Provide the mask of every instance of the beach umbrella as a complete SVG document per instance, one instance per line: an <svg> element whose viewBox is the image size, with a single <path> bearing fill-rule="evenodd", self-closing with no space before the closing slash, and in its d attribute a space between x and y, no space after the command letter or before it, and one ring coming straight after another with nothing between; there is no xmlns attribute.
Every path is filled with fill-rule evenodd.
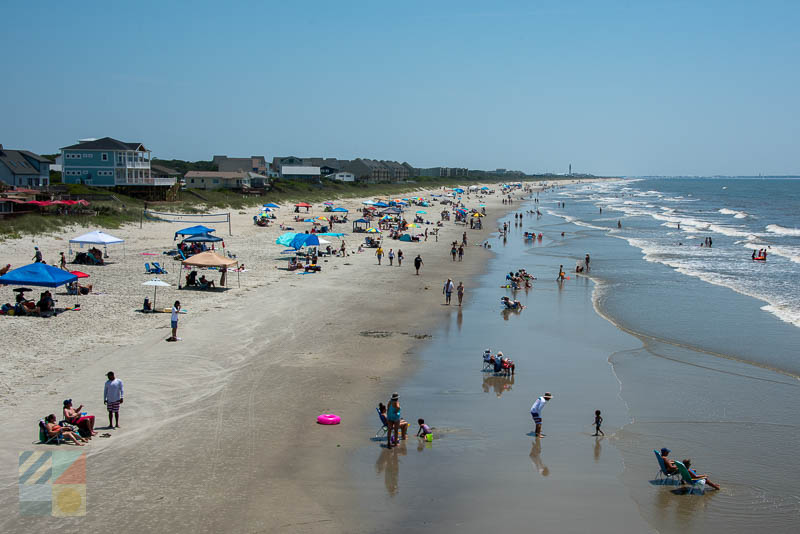
<svg viewBox="0 0 800 534"><path fill-rule="evenodd" d="M315 235L321 236L340 237L342 237L347 234L341 233L328 232L326 233L319 233Z"/></svg>
<svg viewBox="0 0 800 534"><path fill-rule="evenodd" d="M271 208L267 207L262 207L261 212L271 212L272 210Z"/></svg>
<svg viewBox="0 0 800 534"><path fill-rule="evenodd" d="M80 279L81 278L88 278L90 275L86 273L79 271L70 271L70 274L72 274L76 276Z"/></svg>
<svg viewBox="0 0 800 534"><path fill-rule="evenodd" d="M380 230L377 229L373 227L371 227L366 230L367 233L380 233Z"/></svg>
<svg viewBox="0 0 800 534"><path fill-rule="evenodd" d="M334 203L330 201L325 201L327 202L323 202L323 205L329 206L333 206Z"/></svg>
<svg viewBox="0 0 800 534"><path fill-rule="evenodd" d="M485 207L485 204L479 204L479 207Z"/></svg>
<svg viewBox="0 0 800 534"><path fill-rule="evenodd" d="M305 202L300 202L302 203L295 204L295 207L301 207L308 208L312 207L311 205Z"/></svg>
<svg viewBox="0 0 800 534"><path fill-rule="evenodd" d="M12 290L14 292L29 292L34 290L32 288L24 287L20 287Z"/></svg>
<svg viewBox="0 0 800 534"><path fill-rule="evenodd" d="M266 203L268 204L264 204L263 207L272 208L280 208L280 206L274 203Z"/></svg>
<svg viewBox="0 0 800 534"><path fill-rule="evenodd" d="M472 215L474 217L483 217L484 215L480 213L477 213L477 212Z"/></svg>
<svg viewBox="0 0 800 534"><path fill-rule="evenodd" d="M331 210L333 212L347 212L349 211L345 208L341 207L338 207Z"/></svg>
<svg viewBox="0 0 800 534"><path fill-rule="evenodd" d="M416 214L426 214L427 212L423 210L420 210L416 211Z"/></svg>
<svg viewBox="0 0 800 534"><path fill-rule="evenodd" d="M374 203L374 206L381 207L388 207L388 204L387 204L383 202L378 202Z"/></svg>
<svg viewBox="0 0 800 534"><path fill-rule="evenodd" d="M145 282L141 285L150 286L154 286L154 294L152 308L155 309L156 297L156 292L158 287L168 287L171 285L168 283L163 281L158 278L153 279Z"/></svg>
<svg viewBox="0 0 800 534"><path fill-rule="evenodd" d="M408 228L418 228L421 226L415 223L412 223L407 225Z"/></svg>
<svg viewBox="0 0 800 534"><path fill-rule="evenodd" d="M375 202L371 201L363 201L362 204L370 206L375 204Z"/></svg>
<svg viewBox="0 0 800 534"><path fill-rule="evenodd" d="M327 222L329 219L326 217L324 216L320 216L315 219L316 221L320 221Z"/></svg>

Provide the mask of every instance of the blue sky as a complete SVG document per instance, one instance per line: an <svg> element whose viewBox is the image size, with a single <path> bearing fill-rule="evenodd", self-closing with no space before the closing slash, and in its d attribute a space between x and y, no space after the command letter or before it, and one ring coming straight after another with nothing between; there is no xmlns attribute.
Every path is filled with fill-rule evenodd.
<svg viewBox="0 0 800 534"><path fill-rule="evenodd" d="M50 154L82 137L111 137L144 143L158 158L209 159L215 154L356 157L405 160L417 166L459 166L482 169L503 167L531 172L566 172L569 162L575 171L612 175L687 174L800 174L800 67L800 2L627 2L229 2L7 2L3 8L3 72L0 144Z"/></svg>

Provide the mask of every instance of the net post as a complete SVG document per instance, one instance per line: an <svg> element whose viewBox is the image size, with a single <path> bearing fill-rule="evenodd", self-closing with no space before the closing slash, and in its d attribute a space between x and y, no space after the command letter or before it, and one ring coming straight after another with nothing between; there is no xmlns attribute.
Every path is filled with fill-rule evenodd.
<svg viewBox="0 0 800 534"><path fill-rule="evenodd" d="M231 225L231 216L229 211L227 215L227 220L229 227L229 236L232 236Z"/></svg>

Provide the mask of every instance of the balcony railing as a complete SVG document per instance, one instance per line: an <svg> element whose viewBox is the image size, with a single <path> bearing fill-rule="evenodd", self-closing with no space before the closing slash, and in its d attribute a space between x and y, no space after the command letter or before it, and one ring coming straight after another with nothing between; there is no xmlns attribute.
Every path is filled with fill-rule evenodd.
<svg viewBox="0 0 800 534"><path fill-rule="evenodd" d="M122 160L116 160L116 167L133 168L150 168L150 161Z"/></svg>
<svg viewBox="0 0 800 534"><path fill-rule="evenodd" d="M115 178L115 185L122 186L159 186L170 187L176 183L176 178L158 177L146 178L148 177L136 178L133 177L129 178Z"/></svg>

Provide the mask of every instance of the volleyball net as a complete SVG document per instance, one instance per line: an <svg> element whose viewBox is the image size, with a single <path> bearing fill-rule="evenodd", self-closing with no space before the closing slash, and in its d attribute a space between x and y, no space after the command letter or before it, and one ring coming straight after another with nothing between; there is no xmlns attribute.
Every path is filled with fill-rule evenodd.
<svg viewBox="0 0 800 534"><path fill-rule="evenodd" d="M211 224L215 223L220 224L227 224L229 228L229 235L232 235L231 228L231 216L230 212L217 213L213 214L185 213L181 214L177 213L160 212L148 209L144 209L142 213L142 219L139 224L141 229L143 220L159 221L163 222L178 223Z"/></svg>

